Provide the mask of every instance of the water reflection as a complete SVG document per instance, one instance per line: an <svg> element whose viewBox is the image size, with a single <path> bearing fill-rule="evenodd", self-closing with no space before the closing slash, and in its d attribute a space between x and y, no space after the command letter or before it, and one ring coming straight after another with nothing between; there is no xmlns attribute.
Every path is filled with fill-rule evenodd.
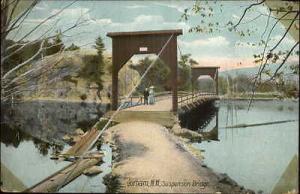
<svg viewBox="0 0 300 194"><path fill-rule="evenodd" d="M179 114L180 123L181 127L196 131L202 134L203 135L203 139L201 140L206 140L211 141L209 140L219 141L218 136L218 102L211 101L204 104L203 104L196 108L190 110L190 111Z"/></svg>
<svg viewBox="0 0 300 194"><path fill-rule="evenodd" d="M180 123L181 127L187 128L192 130L195 131L202 131L210 122L216 115L217 111L218 113L218 108L214 103L214 101L210 101L208 102L203 104L196 108L194 108L186 112L179 114Z"/></svg>
<svg viewBox="0 0 300 194"><path fill-rule="evenodd" d="M73 132L75 128L80 128L85 131L92 127L95 123L103 114L106 110L106 105L102 105L93 103L65 102L41 101L35 101L31 102L25 102L17 104L2 104L1 109L1 122L7 130L19 130L44 142L62 145L63 143L62 138L65 134ZM46 145L38 148L43 151L41 153L46 153ZM12 139L11 137L7 137L7 140ZM16 141L14 145L18 145Z"/></svg>
<svg viewBox="0 0 300 194"><path fill-rule="evenodd" d="M90 129L109 107L93 103L58 102L46 101L36 101L34 102L26 102L18 104L2 104L1 109L1 163L5 166L28 187L30 187L40 181L69 164L70 162L53 160L50 159L51 155L66 150L70 147L64 144L62 140L63 135L74 132L74 129L79 128L86 130ZM94 192L105 192L105 187L101 181L103 176L111 170L107 166L111 165L110 161L106 161L109 155L111 159L111 151L105 148L105 155L103 167L103 173L92 178L82 175L67 187L62 189L62 191L70 192L78 190L85 192L93 191ZM84 190L78 182L82 182L85 180L89 180L85 186Z"/></svg>
<svg viewBox="0 0 300 194"><path fill-rule="evenodd" d="M217 172L226 173L237 182L247 188L265 193L271 193L272 189L279 180L282 174L291 160L298 151L299 139L299 122L292 122L270 125L266 125L244 128L236 128L230 129L225 127L231 125L260 123L285 120L297 120L299 115L298 110L299 102L287 101L255 101L248 112L248 101L221 101L218 113L218 137L219 141L195 143L194 146L201 150L206 150L203 154L205 158L204 162ZM211 129L210 125L215 125L213 119L202 131L206 131Z"/></svg>
<svg viewBox="0 0 300 194"><path fill-rule="evenodd" d="M35 147L39 152L40 154L44 156L48 155L49 150L51 150L51 154L57 153L63 150L64 146L60 145L51 144L47 142L44 142L36 138L34 138L27 134L23 132L18 128L12 128L8 125L4 123L2 124L1 125L1 142L5 144L7 146L12 146L16 148L20 145L21 142L26 141L32 141Z"/></svg>

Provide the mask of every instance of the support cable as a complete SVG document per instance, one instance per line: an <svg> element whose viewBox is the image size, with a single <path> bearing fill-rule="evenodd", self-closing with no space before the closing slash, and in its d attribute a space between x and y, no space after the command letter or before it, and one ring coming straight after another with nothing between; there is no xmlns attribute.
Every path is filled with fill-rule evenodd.
<svg viewBox="0 0 300 194"><path fill-rule="evenodd" d="M126 101L127 100L128 100L139 85L146 75L154 65L159 58L160 56L171 40L173 38L174 34L173 33L164 45L158 54L156 59L153 61L152 62L146 70L139 80L133 88L128 94L125 98L125 102L124 100L115 112L114 112L106 124L102 129L97 136L89 146L87 150L88 151L90 150L99 138L108 127L111 123L114 117L117 115L124 105ZM83 158L88 152L86 152L82 154L77 161L77 163L70 173L69 174L62 183L57 189L58 191L66 182L66 181L77 167L80 162Z"/></svg>

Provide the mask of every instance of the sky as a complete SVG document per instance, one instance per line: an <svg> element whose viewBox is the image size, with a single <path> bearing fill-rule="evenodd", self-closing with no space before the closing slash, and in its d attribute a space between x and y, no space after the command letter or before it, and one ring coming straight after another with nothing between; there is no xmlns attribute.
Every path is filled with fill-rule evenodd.
<svg viewBox="0 0 300 194"><path fill-rule="evenodd" d="M219 32L209 34L191 33L187 31L192 27L201 24L199 15L192 15L188 21L181 21L180 18L186 8L192 8L194 1L83 1L78 1L44 24L28 38L35 39L49 29L54 29L48 33L52 33L58 29L63 30L73 25L79 19L88 21L85 24L70 31L62 39L67 46L73 43L84 48L91 48L98 36L103 38L107 53L111 53L111 39L105 35L109 32L178 29L183 29L183 35L178 36L178 46L183 54L189 53L200 65L207 66L220 66L222 71L234 68L251 67L255 65L253 55L262 52L263 47L259 46L249 46L246 42L255 43L259 42L266 25L267 17L263 16L251 22L247 23L262 13L268 14L267 7L262 5L255 8L245 15L243 22L239 27L241 29L254 29L258 31L249 37L242 38L234 32L230 32L224 28ZM26 19L18 33L14 32L9 36L19 38L46 18L53 14L58 12L65 6L69 5L72 1L41 1ZM207 2L213 7L214 17L210 20L214 22L218 21L221 25L225 25L230 19L234 24L239 20L245 7L256 1L223 1L215 3L212 0ZM275 29L271 35L274 46L275 40L279 40L285 29L280 23ZM281 44L280 49L287 50L291 48L295 43L294 39L288 35ZM292 56L290 61L298 61L298 57ZM206 2L202 1L199 3L204 6ZM269 26L275 22L272 18Z"/></svg>

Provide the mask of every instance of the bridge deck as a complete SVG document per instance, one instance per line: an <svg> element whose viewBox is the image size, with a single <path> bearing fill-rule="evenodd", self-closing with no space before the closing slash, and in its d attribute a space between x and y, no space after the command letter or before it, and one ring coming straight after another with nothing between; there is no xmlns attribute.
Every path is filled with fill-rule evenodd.
<svg viewBox="0 0 300 194"><path fill-rule="evenodd" d="M161 111L168 112L172 111L172 98L171 96L167 96L168 97L163 99L159 98L158 97L155 103L155 104L144 105L140 105L126 108L121 111L154 111L152 112ZM191 96L192 95L187 96L187 98L182 100L178 107L179 109L187 105L192 104L195 102L204 102L218 99L218 96L214 94L205 94L207 95Z"/></svg>
<svg viewBox="0 0 300 194"><path fill-rule="evenodd" d="M141 105L128 108L127 108L123 110L130 111L166 111L168 112L172 110L172 99L170 98L168 98L163 100L157 101L156 100L155 104L150 105Z"/></svg>

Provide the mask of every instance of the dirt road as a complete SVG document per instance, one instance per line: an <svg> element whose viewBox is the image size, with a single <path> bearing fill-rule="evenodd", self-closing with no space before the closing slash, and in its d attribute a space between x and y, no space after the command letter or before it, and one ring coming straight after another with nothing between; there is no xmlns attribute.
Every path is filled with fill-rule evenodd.
<svg viewBox="0 0 300 194"><path fill-rule="evenodd" d="M113 165L113 174L120 176L121 187L121 192L153 192L168 193L172 192L179 193L215 193L218 191L237 191L241 190L239 186L230 184L226 184L220 183L220 177L213 173L211 169L201 166L201 161L190 154L174 136L169 133L167 129L155 123L139 121L131 121L133 122L122 123L111 128L107 132L106 137L112 135L118 148L119 156L118 162Z"/></svg>

